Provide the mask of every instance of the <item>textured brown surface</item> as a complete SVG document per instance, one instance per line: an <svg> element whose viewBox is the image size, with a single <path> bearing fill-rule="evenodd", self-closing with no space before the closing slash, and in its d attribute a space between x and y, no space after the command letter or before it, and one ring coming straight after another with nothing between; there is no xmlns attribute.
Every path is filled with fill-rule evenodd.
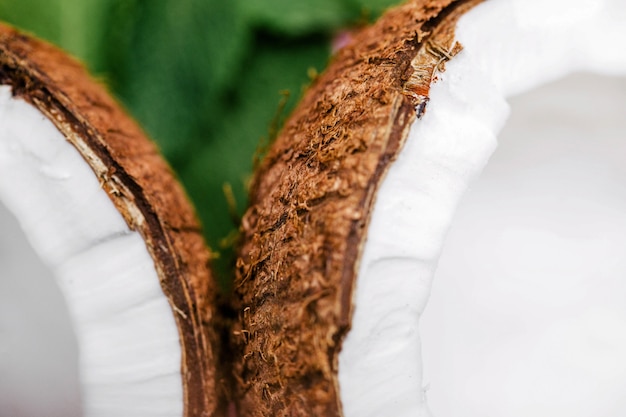
<svg viewBox="0 0 626 417"><path fill-rule="evenodd" d="M111 98L103 87L91 80L83 68L60 51L45 43L29 38L6 26L0 24L0 82L12 86L14 94L30 102L46 115L78 150L92 167L100 182L131 228L140 231L154 260L163 290L170 302L179 330L183 355L181 367L184 384L184 417L222 415L220 377L216 370L218 340L214 327L215 283L208 267L210 254L203 241L198 223L183 191L155 147Z"/></svg>
<svg viewBox="0 0 626 417"><path fill-rule="evenodd" d="M430 84L447 59L461 48L453 45L454 26L459 16L480 0L415 0L390 11L375 25L359 33L351 44L339 51L328 69L317 79L285 126L256 176L251 193L251 206L244 217L242 226L243 240L237 265L236 305L241 318L232 335L241 359L234 365L240 413L245 416L336 416L342 414L337 382L337 360L342 341L350 326L353 288L371 211L378 185L406 139L410 125L425 111Z"/></svg>

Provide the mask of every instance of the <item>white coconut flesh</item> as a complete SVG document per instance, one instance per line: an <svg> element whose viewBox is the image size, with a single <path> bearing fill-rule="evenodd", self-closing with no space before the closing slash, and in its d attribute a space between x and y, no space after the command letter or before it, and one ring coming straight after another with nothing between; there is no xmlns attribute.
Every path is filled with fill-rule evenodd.
<svg viewBox="0 0 626 417"><path fill-rule="evenodd" d="M161 289L153 261L139 232L131 231L99 183L91 168L51 122L34 107L19 98L14 98L9 86L0 86L0 201L16 218L34 250L35 259L25 260L22 268L5 260L6 251L14 249L4 233L0 234L0 277L3 288L22 288L21 292L0 291L0 310L4 314L0 320L0 415L59 416L75 415L94 416L169 416L182 415L181 351L178 332L169 304ZM69 370L78 368L78 389L60 390L49 383L72 386L72 373L42 374L45 362L64 359ZM43 332L39 338L28 336L39 331L30 327L35 316L52 315L51 323L62 322L65 313L67 330L55 335L54 329ZM57 298L55 311L49 311L46 300L56 294ZM46 356L47 344L58 347L56 356ZM50 398L49 392L63 392L68 398ZM48 283L25 287L43 280L52 280L58 289ZM33 268L30 263L41 262L45 267ZM77 359L67 354L78 350ZM16 375L16 380L9 380L7 375ZM63 301L70 316L63 311ZM29 310L20 315L20 308Z"/></svg>
<svg viewBox="0 0 626 417"><path fill-rule="evenodd" d="M510 112L506 99L576 72L626 76L626 3L620 1L490 0L469 11L458 23L456 37L464 49L449 62L432 87L427 113L412 125L406 145L390 169L377 194L356 284L352 324L339 357L339 381L344 416L460 416L491 417L514 416L620 416L626 414L626 310L623 306L626 295L623 230L626 199L622 180L626 129L592 113L602 89L591 82L591 97L571 80L565 106L574 109L577 120L541 112L542 120L558 122L541 137L535 128L510 145L509 160L494 159L494 175L484 180L507 196L500 198L480 185L467 199L468 212L462 211L439 264L444 242L462 196L482 171L497 145L499 134ZM598 109L600 115L626 116L626 90L622 81L618 97ZM594 116L608 124L609 140L596 139ZM432 307L426 308L435 272L439 267L441 286L436 284ZM534 182L525 189L515 180L526 170ZM533 153L542 157L525 167L520 160ZM546 226L544 210L550 210L557 226ZM570 202L550 194L557 189L572 196ZM531 196L553 204L532 206ZM548 111L549 103L538 103L535 111ZM513 248L512 256L502 255L507 242ZM541 143L538 138L555 137L566 132L563 137ZM579 135L569 137L568 123ZM530 151L518 151L527 141ZM422 343L427 364L422 364ZM609 160L597 162L603 153ZM513 226L502 226L507 218ZM526 119L517 125L529 126Z"/></svg>

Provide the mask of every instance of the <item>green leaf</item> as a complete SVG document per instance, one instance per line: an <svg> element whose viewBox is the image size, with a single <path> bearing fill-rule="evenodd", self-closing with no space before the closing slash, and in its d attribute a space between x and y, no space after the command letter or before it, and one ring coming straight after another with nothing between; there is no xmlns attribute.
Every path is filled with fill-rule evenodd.
<svg viewBox="0 0 626 417"><path fill-rule="evenodd" d="M164 153L176 167L184 166L188 157L196 151L198 144L213 140L212 130L222 117L223 108L220 98L233 82L249 45L250 35L233 2L226 2L219 0L153 0L149 2L138 0L114 0L110 20L113 25L106 43L107 67L103 69L123 101L161 147Z"/></svg>
<svg viewBox="0 0 626 417"><path fill-rule="evenodd" d="M85 62L92 69L99 63L103 36L106 29L106 22L101 17L111 0L49 0L44 2L40 0L0 0L0 18L22 29L33 33L59 46Z"/></svg>
<svg viewBox="0 0 626 417"><path fill-rule="evenodd" d="M307 34L324 32L328 33L335 32L340 29L363 23L364 18L371 21L378 17L384 10L391 6L402 3L402 0L300 0L296 1L288 0L261 0L247 1L243 0L242 5L242 10L246 17L255 27L268 29L273 32L281 33L291 36L302 36Z"/></svg>
<svg viewBox="0 0 626 417"><path fill-rule="evenodd" d="M393 6L398 5L405 2L401 0L347 0L352 7L356 9L360 10L361 16L368 18L369 21L373 21L379 17L385 10Z"/></svg>
<svg viewBox="0 0 626 417"><path fill-rule="evenodd" d="M309 33L327 31L339 28L355 17L354 10L349 7L345 1L335 0L251 0L242 2L242 11L254 26L266 28L277 32L300 36Z"/></svg>

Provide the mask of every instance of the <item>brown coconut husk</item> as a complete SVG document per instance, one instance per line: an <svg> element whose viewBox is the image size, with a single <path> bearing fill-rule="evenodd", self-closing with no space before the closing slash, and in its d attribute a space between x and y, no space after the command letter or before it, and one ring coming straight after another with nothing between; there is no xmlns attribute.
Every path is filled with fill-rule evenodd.
<svg viewBox="0 0 626 417"><path fill-rule="evenodd" d="M194 212L183 190L155 146L110 96L104 87L92 80L81 65L53 46L20 33L11 27L0 25L0 82L11 86L14 95L34 105L56 126L87 162L130 228L141 234L152 257L165 295L169 301L178 327L182 351L181 369L184 397L184 417L222 415L223 397L221 375L217 370L218 338L214 326L216 285L209 267L210 252L206 247Z"/></svg>
<svg viewBox="0 0 626 417"><path fill-rule="evenodd" d="M454 45L454 29L459 17L481 0L414 0L387 13L373 26L360 32L351 43L336 54L329 67L313 84L287 122L256 175L251 190L251 205L243 219L236 280L236 307L241 316L233 332L233 345L239 350L234 370L239 411L244 416L341 416L342 412L337 376L339 350L350 325L353 307L352 298L359 262L377 189L389 166L401 150L411 125L426 109L430 85L437 72L443 70L446 61L461 49Z"/></svg>

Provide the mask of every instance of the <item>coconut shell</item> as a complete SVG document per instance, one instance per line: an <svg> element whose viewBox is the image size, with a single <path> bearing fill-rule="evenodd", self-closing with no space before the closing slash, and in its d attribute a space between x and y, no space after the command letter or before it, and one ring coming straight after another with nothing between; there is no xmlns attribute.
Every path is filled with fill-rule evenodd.
<svg viewBox="0 0 626 417"><path fill-rule="evenodd" d="M91 167L106 192L131 228L141 234L152 257L164 293L169 301L178 327L182 349L181 369L184 395L184 417L222 415L221 374L217 371L218 337L214 326L216 285L209 267L210 253L206 247L194 212L183 190L154 145L111 97L103 86L91 79L81 65L53 46L20 33L11 27L0 25L0 83L11 86L14 95L34 105L57 127Z"/></svg>
<svg viewBox="0 0 626 417"><path fill-rule="evenodd" d="M377 189L388 168L401 150L411 124L427 110L429 88L437 72L444 70L445 62L461 49L454 42L454 29L459 17L481 0L415 0L387 12L375 25L360 32L349 45L338 51L326 71L313 83L277 138L253 180L250 197L251 204L244 217L236 273L236 304L239 320L233 332L233 344L238 353L234 374L237 384L236 393L240 414L244 416L341 416L342 410L338 382L338 356L344 337L350 328L353 307L352 298L360 258Z"/></svg>

